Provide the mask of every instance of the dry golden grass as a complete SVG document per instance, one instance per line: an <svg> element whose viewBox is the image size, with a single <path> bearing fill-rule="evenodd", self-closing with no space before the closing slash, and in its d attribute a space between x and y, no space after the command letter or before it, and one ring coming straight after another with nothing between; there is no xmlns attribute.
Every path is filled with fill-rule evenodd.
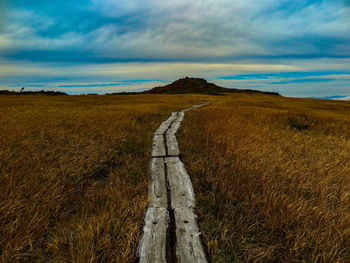
<svg viewBox="0 0 350 263"><path fill-rule="evenodd" d="M89 96L73 96L51 97L39 96L0 96L0 262L133 262L142 224L142 218L147 202L147 187L149 176L149 164L153 133L158 126L172 111L185 108L208 98L203 96L181 95Z"/></svg>
<svg viewBox="0 0 350 263"><path fill-rule="evenodd" d="M183 153L183 160L191 177L196 195L201 231L205 234L203 239L213 262L350 262L350 102L281 98L275 96L253 95L227 95L214 104L188 113L178 136L180 148Z"/></svg>
<svg viewBox="0 0 350 263"><path fill-rule="evenodd" d="M213 262L350 262L350 103L345 102L282 98L271 96L239 94L215 97L216 103L187 114L178 138L184 161L192 179L196 193L201 230ZM184 108L209 98L197 95L128 95L122 96L74 96L70 97L24 96L0 96L0 258L2 262L133 262L142 224L142 218L147 202L147 187L149 176L149 163L153 132L171 111Z"/></svg>

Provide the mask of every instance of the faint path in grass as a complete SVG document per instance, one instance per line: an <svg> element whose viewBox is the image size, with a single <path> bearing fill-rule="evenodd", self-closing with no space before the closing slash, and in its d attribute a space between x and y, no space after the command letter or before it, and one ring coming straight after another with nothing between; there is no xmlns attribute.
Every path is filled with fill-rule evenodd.
<svg viewBox="0 0 350 263"><path fill-rule="evenodd" d="M140 241L138 253L141 263L148 263L173 262L188 263L192 262L203 263L207 262L205 253L200 238L200 234L194 210L195 204L195 197L191 181L187 172L179 157L179 150L177 140L175 135L182 122L186 111L192 110L211 103L207 102L178 112L173 112L169 118L161 124L154 134L151 164L151 183L149 187L149 205L146 213L143 234Z"/></svg>

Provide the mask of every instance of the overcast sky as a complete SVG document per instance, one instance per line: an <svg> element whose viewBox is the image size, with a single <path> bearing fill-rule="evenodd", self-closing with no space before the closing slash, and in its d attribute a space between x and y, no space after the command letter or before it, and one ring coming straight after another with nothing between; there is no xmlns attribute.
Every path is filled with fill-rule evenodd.
<svg viewBox="0 0 350 263"><path fill-rule="evenodd" d="M305 97L312 96L350 95L350 0L307 1L271 0L171 0L65 0L0 0L0 89L17 90L23 86L30 90L44 89L65 91L72 94L83 93L98 93L141 90L160 85L186 76L201 77L228 88L245 88L276 91L284 95Z"/></svg>

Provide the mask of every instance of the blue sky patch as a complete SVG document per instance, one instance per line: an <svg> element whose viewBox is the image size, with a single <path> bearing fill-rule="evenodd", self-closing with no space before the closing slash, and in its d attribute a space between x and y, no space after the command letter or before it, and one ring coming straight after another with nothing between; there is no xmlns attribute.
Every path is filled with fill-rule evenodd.
<svg viewBox="0 0 350 263"><path fill-rule="evenodd" d="M248 1L217 0L195 1L184 0L174 1L153 0L149 1L79 0L73 1L17 0L15 1L3 1L0 5L0 90L9 87L16 79L18 87L36 83L49 87L60 85L70 90L81 90L84 80L88 79L95 83L116 83L130 79L141 79L153 81L140 81L141 88L149 88L152 83L164 83L186 76L202 77L213 80L222 85L229 85L229 81L242 80L238 88L252 88L252 84L244 80L262 80L254 84L253 88L276 90L276 85L265 86L263 81L272 79L281 81L275 83L284 86L282 93L303 96L322 91L311 85L321 82L328 85L328 93L345 92L336 88L335 83L345 85L349 83L350 61L350 2L341 0L265 1L254 0ZM126 89L134 89L138 82L133 81L123 85ZM298 89L288 84L310 84L307 88ZM329 75L336 75L339 77L326 77ZM81 86L70 85L74 82Z"/></svg>

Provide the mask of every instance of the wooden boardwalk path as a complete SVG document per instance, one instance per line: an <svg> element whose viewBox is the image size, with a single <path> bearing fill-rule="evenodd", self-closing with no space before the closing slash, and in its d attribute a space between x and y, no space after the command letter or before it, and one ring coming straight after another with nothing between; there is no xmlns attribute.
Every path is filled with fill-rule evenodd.
<svg viewBox="0 0 350 263"><path fill-rule="evenodd" d="M207 263L205 253L200 238L200 234L196 219L197 217L193 209L195 206L195 197L192 185L188 174L184 166L179 157L179 150L177 140L175 135L182 122L186 111L192 110L207 104L196 105L188 109L177 112L173 112L169 118L161 124L154 134L151 165L151 183L149 187L149 194L150 202L146 213L143 234L140 241L138 252L141 263L163 263L167 262L192 263Z"/></svg>

